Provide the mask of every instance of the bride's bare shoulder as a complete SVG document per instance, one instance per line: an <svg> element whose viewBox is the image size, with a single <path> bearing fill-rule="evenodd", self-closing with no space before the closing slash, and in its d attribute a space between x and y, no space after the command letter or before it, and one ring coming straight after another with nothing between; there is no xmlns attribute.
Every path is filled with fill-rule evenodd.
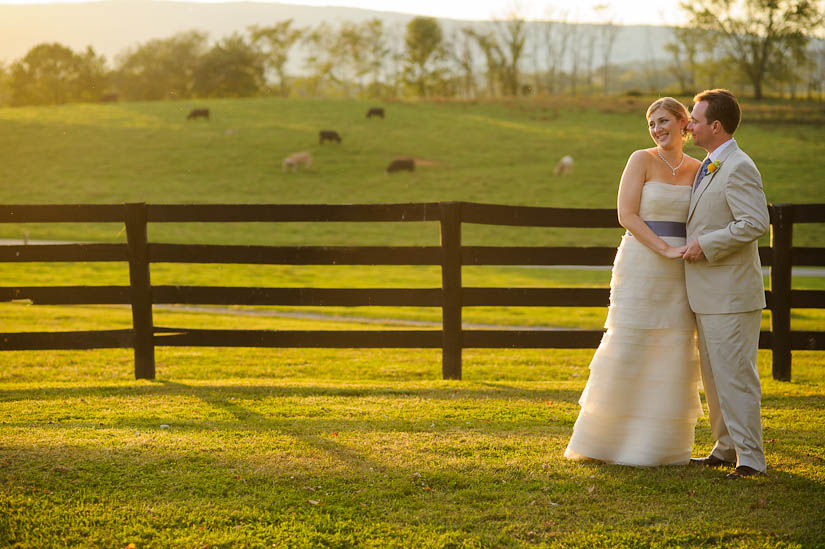
<svg viewBox="0 0 825 549"><path fill-rule="evenodd" d="M627 163L645 163L649 162L651 158L655 155L656 148L654 148L635 150L630 156Z"/></svg>

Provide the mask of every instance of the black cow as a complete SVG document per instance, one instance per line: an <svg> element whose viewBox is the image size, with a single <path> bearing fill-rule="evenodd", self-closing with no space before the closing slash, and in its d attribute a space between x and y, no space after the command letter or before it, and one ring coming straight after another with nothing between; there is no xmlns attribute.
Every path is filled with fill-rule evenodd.
<svg viewBox="0 0 825 549"><path fill-rule="evenodd" d="M319 143L322 144L326 141L334 141L340 144L342 140L340 136L337 131L329 130L321 130L319 133Z"/></svg>
<svg viewBox="0 0 825 549"><path fill-rule="evenodd" d="M368 110L366 117L370 118L373 116L378 116L383 119L385 115L384 110L383 108L377 107L373 107Z"/></svg>
<svg viewBox="0 0 825 549"><path fill-rule="evenodd" d="M413 158L405 157L407 158L397 158L390 162L385 171L387 175L394 172L407 170L406 171L414 172L415 167L415 163Z"/></svg>
<svg viewBox="0 0 825 549"><path fill-rule="evenodd" d="M194 109L188 114L187 119L188 120L199 118L203 118L209 121L210 117L210 113L209 109L205 108L198 109Z"/></svg>

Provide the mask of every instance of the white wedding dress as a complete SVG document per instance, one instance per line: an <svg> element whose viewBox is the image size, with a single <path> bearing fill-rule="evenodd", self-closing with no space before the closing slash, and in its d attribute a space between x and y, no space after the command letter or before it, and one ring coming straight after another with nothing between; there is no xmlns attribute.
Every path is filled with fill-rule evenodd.
<svg viewBox="0 0 825 549"><path fill-rule="evenodd" d="M702 413L698 389L700 375L695 330L695 321L687 300L683 260L667 259L643 245L630 234L625 234L618 249L612 272L609 310L605 325L606 331L590 365L589 379L579 401L581 409L564 456L570 459L594 459L611 463L639 466L649 466L687 463L690 458L696 420ZM670 227L670 231L654 228L656 234L680 232L672 228L686 222L692 188L650 181L643 186L640 210L642 219ZM661 236L672 246L685 245L685 236Z"/></svg>

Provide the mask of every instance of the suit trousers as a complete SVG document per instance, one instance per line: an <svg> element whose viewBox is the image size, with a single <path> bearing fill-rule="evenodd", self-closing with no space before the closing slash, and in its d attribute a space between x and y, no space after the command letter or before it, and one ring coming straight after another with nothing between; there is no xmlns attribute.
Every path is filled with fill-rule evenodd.
<svg viewBox="0 0 825 549"><path fill-rule="evenodd" d="M745 465L762 472L767 471L763 447L761 421L761 386L756 363L762 310L741 313L715 314L696 314L702 377L712 432L717 442L711 454L726 461L735 461L737 465Z"/></svg>

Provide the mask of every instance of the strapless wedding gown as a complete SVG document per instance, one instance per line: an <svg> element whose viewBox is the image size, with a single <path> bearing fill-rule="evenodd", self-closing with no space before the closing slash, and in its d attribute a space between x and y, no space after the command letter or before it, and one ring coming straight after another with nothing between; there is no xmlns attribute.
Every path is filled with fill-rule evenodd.
<svg viewBox="0 0 825 549"><path fill-rule="evenodd" d="M602 340L591 362L589 378L579 401L581 409L564 456L570 459L594 459L610 463L643 466L687 463L690 458L696 420L702 413L698 389L699 369L694 317L687 300L683 260L667 259L643 245L629 233L622 238L613 266L609 309ZM644 184L639 213L657 234L682 234L689 207L691 188L651 181ZM685 236L660 236L671 246L685 245Z"/></svg>

